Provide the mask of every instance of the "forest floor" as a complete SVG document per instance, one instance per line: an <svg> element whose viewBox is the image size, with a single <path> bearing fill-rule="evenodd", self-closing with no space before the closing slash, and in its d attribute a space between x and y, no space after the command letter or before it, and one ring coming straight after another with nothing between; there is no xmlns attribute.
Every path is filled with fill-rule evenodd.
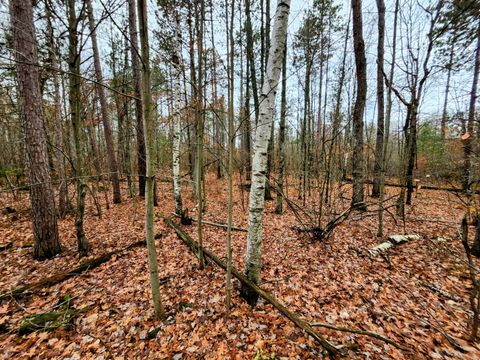
<svg viewBox="0 0 480 360"><path fill-rule="evenodd" d="M469 290L471 286L457 229L465 209L455 193L420 190L414 198L414 205L407 206L406 223L385 214L385 236L396 234L418 234L421 238L389 249L388 256L373 256L367 251L381 242L376 238L377 218L371 213L355 213L335 229L330 239L318 241L293 229L297 222L292 211L286 205L283 216L274 213L275 201L266 202L264 225L262 287L306 321L331 323L335 325L372 331L392 339L411 350L403 351L374 338L320 328L315 328L335 345L345 345L347 358L384 359L434 359L451 358L480 359L480 346L468 342ZM238 282L232 296L233 307L229 313L225 306L225 272L213 264L200 271L197 259L160 217L161 212L169 216L174 208L171 184L159 183L159 205L156 209L157 246L160 277L169 279L160 286L168 318L161 322L154 320L151 301L146 247L138 247L116 256L100 266L29 296L0 302L0 358L127 359L230 359L276 358L281 359L315 359L324 356L322 347L269 304L262 301L253 309L238 295ZM15 288L70 269L86 259L78 259L73 214L58 223L64 252L53 259L39 262L31 259L32 248L22 246L33 242L27 192L17 201L9 194L0 195L0 209L10 206L16 209L16 214L0 214L0 243L14 242L12 246L0 252L0 295ZM92 248L91 258L144 239L143 219L144 207L142 199L127 198L125 193L123 203L106 209L102 195L103 217L98 217L93 203L89 201L85 219L85 229ZM25 315L50 311L64 294L70 294L75 308L92 307L75 319L73 328L19 335L16 331ZM208 182L205 220L221 223L227 220L227 183L210 178ZM221 258L226 252L226 230L204 225L203 245ZM234 220L235 226L246 227L248 195L235 186ZM243 269L246 240L246 232L233 232L233 266ZM194 208L189 190L184 190L184 201L189 209ZM196 223L182 228L196 240ZM148 332L161 326L156 338L148 339ZM451 345L446 338L461 345L463 352ZM398 189L388 188L388 194L393 195Z"/></svg>

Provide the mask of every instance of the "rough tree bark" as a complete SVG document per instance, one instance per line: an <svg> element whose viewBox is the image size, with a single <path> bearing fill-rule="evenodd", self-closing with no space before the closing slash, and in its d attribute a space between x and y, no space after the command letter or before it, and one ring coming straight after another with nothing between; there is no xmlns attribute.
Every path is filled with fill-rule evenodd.
<svg viewBox="0 0 480 360"><path fill-rule="evenodd" d="M151 90L149 47L147 11L147 0L138 0L138 13L139 31L141 48L142 70L142 94L146 152L146 171L145 194L145 207L146 211L145 224L145 228L149 262L149 270L153 302L155 314L158 319L163 318L165 313L163 308L159 286L160 286L158 271L158 266L156 249L155 245L154 220L154 205L155 161L156 156L155 151L155 121L153 115L153 108Z"/></svg>
<svg viewBox="0 0 480 360"><path fill-rule="evenodd" d="M261 276L261 265L262 225L267 164L267 151L268 141L273 120L275 100L282 65L287 34L288 21L290 6L290 0L278 0L273 29L268 63L265 80L263 84L259 112L259 117L253 149L252 183L250 193L247 248L245 266L245 274L254 284L259 284ZM249 304L255 306L259 295L243 285L242 294Z"/></svg>
<svg viewBox="0 0 480 360"><path fill-rule="evenodd" d="M137 147L137 165L138 171L139 193L139 197L145 197L146 156L143 117L143 106L141 98L140 100L142 89L140 63L139 54L137 25L136 23L137 19L135 5L135 0L128 0L129 14L129 28L131 56L134 87L134 92L137 98L135 101L136 127Z"/></svg>
<svg viewBox="0 0 480 360"><path fill-rule="evenodd" d="M86 5L89 24L94 63L95 74L97 82L96 87L99 99L101 116L106 144L107 158L108 165L113 188L113 203L121 203L121 197L120 184L117 159L115 153L113 138L113 135L110 123L106 93L103 84L103 77L97 40L96 31L96 27L91 0L87 0Z"/></svg>
<svg viewBox="0 0 480 360"><path fill-rule="evenodd" d="M353 185L351 206L360 209L364 209L364 180L363 167L364 163L363 150L363 133L364 125L363 118L366 99L367 86L366 73L366 67L365 46L363 38L362 11L362 0L352 0L353 32L353 36L355 59L356 69L357 91L356 99L352 117L353 125L353 130L354 144L352 161L353 165L352 173L353 177Z"/></svg>
<svg viewBox="0 0 480 360"><path fill-rule="evenodd" d="M49 172L48 153L42 106L42 99L40 89L40 81L37 52L37 45L33 20L33 12L31 0L10 1L10 13L16 64L18 87L18 97L20 109L20 117L25 140L25 153L30 182L30 195L33 219L33 230L35 240L33 258L38 259L50 258L61 252L61 248L58 234L57 221L53 189Z"/></svg>

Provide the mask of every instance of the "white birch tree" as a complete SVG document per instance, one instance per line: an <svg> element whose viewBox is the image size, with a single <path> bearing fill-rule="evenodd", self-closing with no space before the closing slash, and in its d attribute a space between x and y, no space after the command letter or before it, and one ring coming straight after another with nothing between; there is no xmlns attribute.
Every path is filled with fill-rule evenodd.
<svg viewBox="0 0 480 360"><path fill-rule="evenodd" d="M282 65L287 34L288 20L290 8L290 0L278 0L275 16L268 59L266 75L262 87L262 92L260 100L259 117L254 139L253 152L252 180L251 185L248 224L248 234L245 267L245 274L254 284L259 284L261 276L262 232L262 225L267 167L267 149L273 121L275 101ZM255 305L258 299L258 294L246 287L242 288L242 295L251 306Z"/></svg>
<svg viewBox="0 0 480 360"><path fill-rule="evenodd" d="M182 66L181 39L180 20L178 11L175 11L176 22L175 29L175 46L174 67L175 65L174 74L174 102L173 125L172 153L173 173L173 189L175 201L175 213L183 217L183 209L181 193L180 178L180 148L181 126L181 102L182 90L181 86Z"/></svg>

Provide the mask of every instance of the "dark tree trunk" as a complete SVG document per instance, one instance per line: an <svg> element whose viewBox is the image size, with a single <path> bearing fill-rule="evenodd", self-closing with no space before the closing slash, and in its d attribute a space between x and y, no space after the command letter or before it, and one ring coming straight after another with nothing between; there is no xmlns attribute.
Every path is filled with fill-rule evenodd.
<svg viewBox="0 0 480 360"><path fill-rule="evenodd" d="M372 195L374 197L380 197L381 187L381 178L383 170L384 140L384 79L383 81L384 51L385 25L385 5L384 0L377 0L378 18L378 35L377 58L377 120L376 143L375 153L374 176Z"/></svg>
<svg viewBox="0 0 480 360"><path fill-rule="evenodd" d="M58 235L57 220L53 189L49 172L48 153L42 107L42 101L40 89L40 80L37 53L37 47L33 17L32 0L17 0L10 2L10 13L13 32L13 41L15 53L18 87L18 96L20 108L21 122L25 140L25 156L31 185L30 192L33 220L33 229L35 241L33 255L35 259L41 259L50 258L61 252L61 248Z"/></svg>
<svg viewBox="0 0 480 360"><path fill-rule="evenodd" d="M357 92L355 104L352 117L353 125L353 136L354 140L353 155L353 170L352 168L353 182L352 199L351 206L357 208L364 209L364 180L363 167L364 163L363 150L363 130L364 128L363 117L366 100L367 85L366 76L366 66L365 47L363 37L362 14L362 0L352 0L353 28L354 48L356 68Z"/></svg>
<svg viewBox="0 0 480 360"><path fill-rule="evenodd" d="M141 90L142 86L141 79L138 40L138 35L136 21L136 17L135 0L128 0L129 12L129 27L133 75L134 81L134 91L137 98L135 101L136 125L137 149L137 164L138 170L139 192L139 197L145 197L146 160L146 154L144 134L143 113L143 107L141 97Z"/></svg>

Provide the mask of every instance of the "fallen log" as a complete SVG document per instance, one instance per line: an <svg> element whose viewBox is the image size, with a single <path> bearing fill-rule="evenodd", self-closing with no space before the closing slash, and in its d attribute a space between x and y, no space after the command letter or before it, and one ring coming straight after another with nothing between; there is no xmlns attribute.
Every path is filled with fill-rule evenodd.
<svg viewBox="0 0 480 360"><path fill-rule="evenodd" d="M337 331L343 332L347 332L372 337L380 340L392 345L398 349L406 351L410 351L410 349L404 346L403 346L392 340L379 334L373 332L357 329L353 329L342 327L335 326L331 324L320 322L309 323L312 326L316 326L323 327Z"/></svg>
<svg viewBox="0 0 480 360"><path fill-rule="evenodd" d="M389 236L389 240L378 245L369 250L369 253L374 256L378 255L388 249L394 246L395 245L399 245L407 242L411 240L419 240L421 236L417 235L393 235Z"/></svg>
<svg viewBox="0 0 480 360"><path fill-rule="evenodd" d="M146 244L147 243L143 240L127 246L119 250L113 251L96 258L84 262L70 270L69 271L57 274L35 283L29 284L0 295L0 302L12 298L18 298L28 294L31 294L43 288L52 286L62 282L70 278L78 275L88 270L95 268L111 259L113 256L132 249Z"/></svg>
<svg viewBox="0 0 480 360"><path fill-rule="evenodd" d="M332 358L336 356L339 352L339 349L332 344L317 332L313 328L309 323L305 321L285 307L282 303L273 296L252 282L235 268L232 266L232 274L243 284L247 286L265 300L271 304L296 325L310 335L319 343L320 343ZM178 236L186 245L190 247L193 252L197 253L199 249L199 245L188 235L180 229L178 225L171 219L163 215L161 215L165 222L176 232ZM227 267L225 263L206 249L202 248L204 255L214 262L225 271Z"/></svg>
<svg viewBox="0 0 480 360"><path fill-rule="evenodd" d="M217 227L228 229L228 225L226 224L216 223L204 220L202 220L202 224ZM231 230L234 231L246 232L248 231L247 229L235 226L231 226ZM177 213L172 213L173 216L181 218L181 215L175 214ZM198 220L191 218L190 218L192 222L197 222Z"/></svg>

